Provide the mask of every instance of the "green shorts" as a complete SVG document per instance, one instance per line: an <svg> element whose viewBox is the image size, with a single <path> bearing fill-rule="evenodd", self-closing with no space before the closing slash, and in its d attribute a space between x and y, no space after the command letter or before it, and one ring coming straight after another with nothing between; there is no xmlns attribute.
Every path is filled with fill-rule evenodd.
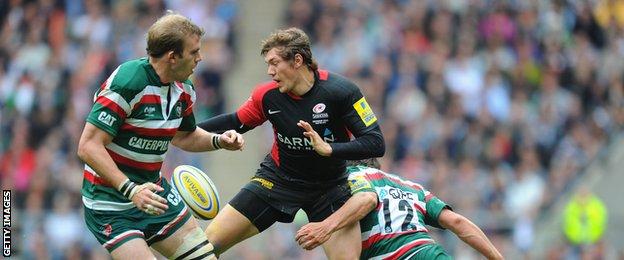
<svg viewBox="0 0 624 260"><path fill-rule="evenodd" d="M424 245L423 246L416 248L412 251L405 253L400 259L416 259L431 260L429 259L436 260L442 260L453 259L444 249L441 245L434 243L430 244Z"/></svg>
<svg viewBox="0 0 624 260"><path fill-rule="evenodd" d="M164 214L156 216L148 214L134 207L128 210L116 211L93 210L85 207L85 221L88 228L98 241L105 248L110 252L131 239L140 238L145 240L149 246L156 242L163 240L171 235L190 219L191 215L189 210L176 192L171 192L171 187L165 179L163 179L161 186L165 189L161 192L156 193L167 199L168 208Z"/></svg>

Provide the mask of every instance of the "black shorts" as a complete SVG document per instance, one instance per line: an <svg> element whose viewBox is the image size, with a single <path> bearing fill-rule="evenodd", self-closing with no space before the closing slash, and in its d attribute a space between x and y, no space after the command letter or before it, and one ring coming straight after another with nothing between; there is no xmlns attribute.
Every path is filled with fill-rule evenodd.
<svg viewBox="0 0 624 260"><path fill-rule="evenodd" d="M299 209L303 209L307 215L310 222L320 222L339 209L351 197L351 192L346 180L343 182L333 186L325 188L293 189L288 184L276 182L256 175L249 183L244 186L241 191L228 203L234 208L240 212L250 220L256 227L261 232L269 227L276 222L291 223Z"/></svg>

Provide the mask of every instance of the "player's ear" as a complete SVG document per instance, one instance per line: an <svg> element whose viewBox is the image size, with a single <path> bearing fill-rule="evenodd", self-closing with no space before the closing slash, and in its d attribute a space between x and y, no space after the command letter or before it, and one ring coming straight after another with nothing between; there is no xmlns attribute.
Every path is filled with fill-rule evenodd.
<svg viewBox="0 0 624 260"><path fill-rule="evenodd" d="M171 50L166 53L167 56L167 60L171 63L175 63L176 61L176 56L175 52Z"/></svg>
<svg viewBox="0 0 624 260"><path fill-rule="evenodd" d="M297 68L301 67L303 64L303 58L301 54L297 53L294 56L294 67Z"/></svg>

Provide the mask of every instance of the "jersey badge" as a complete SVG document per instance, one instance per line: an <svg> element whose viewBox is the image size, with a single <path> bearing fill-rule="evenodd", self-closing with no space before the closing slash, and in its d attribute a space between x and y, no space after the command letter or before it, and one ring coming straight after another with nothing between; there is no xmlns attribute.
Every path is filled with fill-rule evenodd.
<svg viewBox="0 0 624 260"><path fill-rule="evenodd" d="M372 188L371 184L362 176L356 176L354 177L349 179L348 182L349 186L351 190L351 193L355 193L362 190Z"/></svg>
<svg viewBox="0 0 624 260"><path fill-rule="evenodd" d="M362 98L353 104L353 106L356 111L360 117L362 121L367 127L377 121L377 119L372 110L366 101L364 97L362 97Z"/></svg>
<svg viewBox="0 0 624 260"><path fill-rule="evenodd" d="M103 234L107 237L109 237L111 235L112 231L112 226L109 224L105 224L103 227L102 234Z"/></svg>
<svg viewBox="0 0 624 260"><path fill-rule="evenodd" d="M315 105L312 110L313 110L313 112L317 114L323 112L325 110L326 106L324 103L319 103Z"/></svg>

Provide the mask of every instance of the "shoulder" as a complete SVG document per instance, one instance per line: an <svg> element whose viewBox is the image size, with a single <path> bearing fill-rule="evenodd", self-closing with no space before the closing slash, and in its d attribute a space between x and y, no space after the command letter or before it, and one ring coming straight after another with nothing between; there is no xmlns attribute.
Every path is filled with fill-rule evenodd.
<svg viewBox="0 0 624 260"><path fill-rule="evenodd" d="M272 90L276 90L278 87L276 82L272 81L268 82L266 82L256 85L252 92L251 96L253 100L261 101L262 99L266 94Z"/></svg>
<svg viewBox="0 0 624 260"><path fill-rule="evenodd" d="M138 93L149 84L149 80L147 72L144 66L146 60L142 59L136 59L123 63L113 72L111 76L112 78L111 87L119 91L128 92L125 94Z"/></svg>
<svg viewBox="0 0 624 260"><path fill-rule="evenodd" d="M339 93L349 94L355 92L359 92L359 89L355 83L349 79L339 74L323 70L318 70L320 81L328 88Z"/></svg>

